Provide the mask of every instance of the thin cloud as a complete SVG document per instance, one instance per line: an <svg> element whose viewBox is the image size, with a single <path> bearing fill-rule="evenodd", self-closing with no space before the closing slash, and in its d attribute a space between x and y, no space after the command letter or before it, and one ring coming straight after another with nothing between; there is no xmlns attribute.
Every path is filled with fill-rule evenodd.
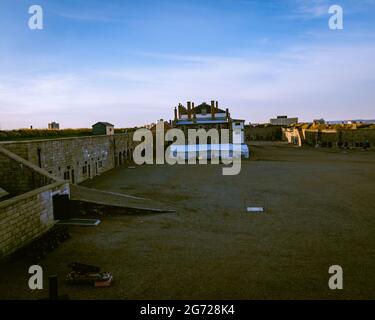
<svg viewBox="0 0 375 320"><path fill-rule="evenodd" d="M259 55L224 57L205 57L197 56L192 64L182 56L172 54L172 62L181 61L144 67L120 66L115 68L103 66L93 71L87 71L76 74L63 74L37 75L24 79L19 75L4 75L0 80L0 112L10 120L2 124L3 128L22 127L28 126L32 114L35 126L44 126L53 119L60 122L64 126L90 126L93 121L102 120L115 122L117 126L129 126L150 123L160 118L168 119L173 116L172 108L179 102L190 100L198 102L218 99L222 105L230 107L234 115L253 122L262 122L279 113L295 115L310 121L316 117L323 117L327 119L375 117L373 110L375 77L374 46L370 45L353 48L348 46L325 47L313 46L296 46L282 52L263 56Z"/></svg>
<svg viewBox="0 0 375 320"><path fill-rule="evenodd" d="M282 19L299 20L310 20L323 18L328 16L328 10L331 5L329 1L325 0L294 0L292 7L292 13L282 16Z"/></svg>

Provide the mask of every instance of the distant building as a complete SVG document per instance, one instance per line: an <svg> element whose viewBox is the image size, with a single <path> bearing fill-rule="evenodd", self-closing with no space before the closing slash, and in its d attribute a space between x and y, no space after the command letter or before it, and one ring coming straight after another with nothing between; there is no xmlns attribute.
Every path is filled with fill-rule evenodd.
<svg viewBox="0 0 375 320"><path fill-rule="evenodd" d="M163 124L163 128L164 132L165 132L172 128L169 122L165 121L162 119L161 119L157 121L157 124L154 123L150 125L147 127L146 128L150 130L153 134L154 135L156 134L157 130L157 125L161 123Z"/></svg>
<svg viewBox="0 0 375 320"><path fill-rule="evenodd" d="M325 123L333 125L336 124L375 124L375 119L356 119L354 120L340 120L328 121Z"/></svg>
<svg viewBox="0 0 375 320"><path fill-rule="evenodd" d="M231 123L232 127L231 126L232 132L232 139L235 143L239 143L243 144L245 141L245 133L244 129L245 125L245 120L236 119L232 119ZM239 138L234 138L237 136Z"/></svg>
<svg viewBox="0 0 375 320"><path fill-rule="evenodd" d="M51 130L59 130L59 123L53 122L49 123L48 124L48 129Z"/></svg>
<svg viewBox="0 0 375 320"><path fill-rule="evenodd" d="M174 117L173 126L179 128L184 131L186 137L188 133L188 129L203 129L208 130L213 128L218 130L225 129L229 129L230 133L230 142L233 142L233 133L239 134L244 127L244 120L235 120L231 118L228 108L223 109L219 108L217 101L212 100L210 105L204 102L195 107L193 102L187 101L187 108L180 104L174 110ZM244 137L242 132L240 143L244 143Z"/></svg>
<svg viewBox="0 0 375 320"><path fill-rule="evenodd" d="M98 122L92 126L92 130L94 135L114 135L114 125L107 122Z"/></svg>
<svg viewBox="0 0 375 320"><path fill-rule="evenodd" d="M144 127L144 128L149 129L155 126L156 124L157 123L153 123L149 124L146 124Z"/></svg>
<svg viewBox="0 0 375 320"><path fill-rule="evenodd" d="M325 124L326 123L324 119L314 119L313 122L314 125Z"/></svg>
<svg viewBox="0 0 375 320"><path fill-rule="evenodd" d="M275 119L270 119L270 124L274 125L287 126L298 123L298 119L297 117L291 118L286 117L288 116L277 116L277 118Z"/></svg>

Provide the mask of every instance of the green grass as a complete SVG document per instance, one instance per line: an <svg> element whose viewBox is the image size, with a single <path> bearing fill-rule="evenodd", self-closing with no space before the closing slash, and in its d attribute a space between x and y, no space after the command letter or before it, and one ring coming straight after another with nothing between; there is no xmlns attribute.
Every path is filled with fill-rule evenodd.
<svg viewBox="0 0 375 320"><path fill-rule="evenodd" d="M24 140L47 139L65 138L72 137L76 137L89 136L93 135L91 128L81 128L79 129L65 129L59 130L37 129L25 129L2 131L0 129L0 141L20 141ZM133 132L137 128L118 128L120 129L115 129L115 133Z"/></svg>

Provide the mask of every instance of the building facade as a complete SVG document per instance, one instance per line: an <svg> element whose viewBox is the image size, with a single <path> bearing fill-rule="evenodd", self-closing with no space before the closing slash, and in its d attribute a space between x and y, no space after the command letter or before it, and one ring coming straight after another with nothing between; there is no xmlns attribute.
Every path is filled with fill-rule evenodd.
<svg viewBox="0 0 375 320"><path fill-rule="evenodd" d="M114 135L114 125L107 122L98 122L92 126L93 134L96 135Z"/></svg>
<svg viewBox="0 0 375 320"><path fill-rule="evenodd" d="M270 120L270 124L275 125L284 126L288 126L293 124L297 124L298 122L298 118L296 117L288 118L288 116L277 116L277 118L271 119Z"/></svg>
<svg viewBox="0 0 375 320"><path fill-rule="evenodd" d="M232 119L228 108L223 109L219 108L218 101L212 100L210 105L204 102L195 107L194 102L187 101L187 108L180 103L174 110L174 117L173 126L180 129L185 133L186 138L188 134L188 129L203 129L207 131L211 129L216 129L219 131L220 141L216 141L216 143L221 143L221 129L229 129L229 143L235 142L238 143L244 143L244 136L243 132L245 120L236 119ZM211 144L211 140L206 143Z"/></svg>
<svg viewBox="0 0 375 320"><path fill-rule="evenodd" d="M51 130L59 130L59 123L53 122L49 123L48 124L48 129Z"/></svg>

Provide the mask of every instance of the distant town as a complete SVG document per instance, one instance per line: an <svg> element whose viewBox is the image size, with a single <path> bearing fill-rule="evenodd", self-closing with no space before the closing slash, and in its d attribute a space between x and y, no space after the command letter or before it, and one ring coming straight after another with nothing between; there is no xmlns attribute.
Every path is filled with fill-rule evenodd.
<svg viewBox="0 0 375 320"><path fill-rule="evenodd" d="M161 119L156 122L139 127L125 128L116 128L114 124L106 122L93 123L92 128L66 129L60 129L60 123L53 121L47 125L47 129L35 128L31 125L29 129L23 129L0 131L0 141L7 141L29 139L43 139L97 135L109 135L133 132L142 127L153 130L157 122L163 122L166 130L173 128L183 128L186 132L187 128L203 128L207 130L211 128L231 128L236 122L244 133L244 137L241 141L283 141L300 146L305 145L319 147L371 148L375 147L375 119L369 120L364 119L342 120L333 120L315 119L310 122L299 122L297 117L279 116L272 118L266 123L254 123L240 119L232 119L228 108L220 109L218 102L213 100L210 105L205 102L195 106L193 102L188 101L185 107L181 102L174 109L174 120L165 121Z"/></svg>

